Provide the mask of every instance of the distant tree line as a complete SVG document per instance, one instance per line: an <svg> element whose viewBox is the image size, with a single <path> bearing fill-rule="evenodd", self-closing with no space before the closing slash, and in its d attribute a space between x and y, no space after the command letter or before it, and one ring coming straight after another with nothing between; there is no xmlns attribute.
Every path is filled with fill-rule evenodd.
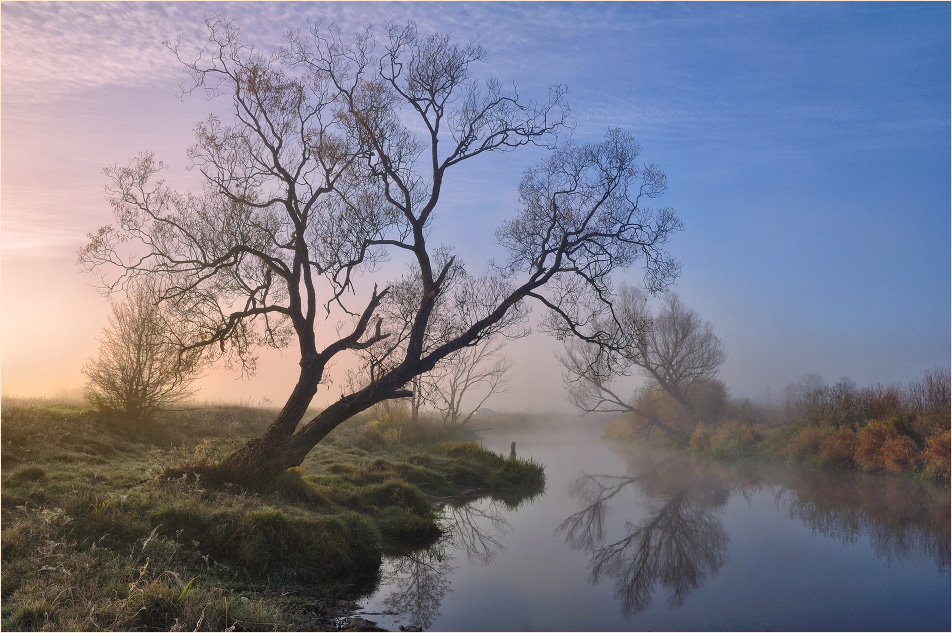
<svg viewBox="0 0 952 633"><path fill-rule="evenodd" d="M786 387L780 406L733 399L717 374L728 354L712 326L673 293L662 295L659 308L651 310L648 294L624 284L614 305L614 318L600 321L605 335L597 341L569 339L559 357L568 394L582 412L611 412L623 414L608 430L615 438L641 437L730 458L768 455L832 467L899 474L912 473L934 481L950 479L950 375L948 369L935 368L906 383L860 388L845 376L832 385L813 373ZM620 380L637 374L646 379L631 395L618 387Z"/></svg>
<svg viewBox="0 0 952 633"><path fill-rule="evenodd" d="M689 439L655 432L651 438L727 459L767 457L826 467L896 474L910 474L934 481L948 481L950 477L950 453L952 446L950 431L950 376L948 368L935 368L908 382L859 387L847 377L829 385L814 373L787 387L781 403L756 403L746 399L732 399L721 381L713 380L696 392L695 414L690 415L678 407L655 386L646 386L639 390L634 401L637 408L647 410L647 403L653 403L652 413L673 426L679 424L692 429ZM608 435L625 439L644 428L637 419L629 416L614 421Z"/></svg>

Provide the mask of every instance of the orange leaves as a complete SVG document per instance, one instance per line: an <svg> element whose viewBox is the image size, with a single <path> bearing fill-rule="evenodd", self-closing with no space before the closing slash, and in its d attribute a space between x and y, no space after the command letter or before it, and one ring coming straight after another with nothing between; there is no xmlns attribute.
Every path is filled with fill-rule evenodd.
<svg viewBox="0 0 952 633"><path fill-rule="evenodd" d="M823 436L819 444L819 459L821 463L842 468L852 468L856 462L854 456L857 443L856 435L853 430L847 427L843 427L834 434Z"/></svg>
<svg viewBox="0 0 952 633"><path fill-rule="evenodd" d="M934 480L948 480L950 476L950 451L952 451L952 435L949 428L938 432L927 440L925 448L922 454L923 460L923 474L926 478Z"/></svg>

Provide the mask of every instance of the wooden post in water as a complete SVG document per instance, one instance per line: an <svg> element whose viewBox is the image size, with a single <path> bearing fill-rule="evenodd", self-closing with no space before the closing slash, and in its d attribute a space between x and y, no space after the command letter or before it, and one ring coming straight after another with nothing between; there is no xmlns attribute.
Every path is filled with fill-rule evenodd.
<svg viewBox="0 0 952 633"><path fill-rule="evenodd" d="M511 449L510 458L515 460L516 456L516 443L514 440L511 444Z"/></svg>

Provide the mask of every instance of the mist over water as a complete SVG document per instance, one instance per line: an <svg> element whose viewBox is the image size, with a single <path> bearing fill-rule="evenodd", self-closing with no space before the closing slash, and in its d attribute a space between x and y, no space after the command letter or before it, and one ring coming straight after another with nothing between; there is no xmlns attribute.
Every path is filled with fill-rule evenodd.
<svg viewBox="0 0 952 633"><path fill-rule="evenodd" d="M949 628L950 541L948 489L897 478L815 471L785 465L717 462L702 456L612 444L600 439L601 425L574 424L518 432L488 431L482 434L484 445L507 455L514 440L520 457L530 457L546 465L546 493L525 499L465 499L444 506L446 537L432 547L387 558L376 593L361 601L363 616L391 630L408 624L434 630L939 630Z"/></svg>

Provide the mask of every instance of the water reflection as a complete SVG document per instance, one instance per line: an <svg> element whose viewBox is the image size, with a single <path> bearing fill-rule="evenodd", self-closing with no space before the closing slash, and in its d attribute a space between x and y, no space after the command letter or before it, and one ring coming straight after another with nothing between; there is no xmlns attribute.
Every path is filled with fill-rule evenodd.
<svg viewBox="0 0 952 633"><path fill-rule="evenodd" d="M700 587L707 578L716 574L726 560L730 541L716 512L725 506L731 490L719 480L682 467L680 460L668 456L660 459L647 458L636 463L633 473L623 477L584 475L576 481L571 494L580 500L583 509L562 521L557 531L573 549L582 549L590 553L590 580L596 584L606 577L612 580L626 615L637 613L649 606L654 586L665 587L670 607L680 606L690 592ZM626 488L633 485L648 495L645 518L634 522L626 520L624 534L618 539L606 538L605 522L611 502Z"/></svg>
<svg viewBox="0 0 952 633"><path fill-rule="evenodd" d="M503 549L502 538L513 529L504 514L543 494L542 490L510 493L504 496L474 493L454 499L444 505L441 526L444 535L429 548L408 552L386 560L381 571L381 583L390 587L390 593L381 601L390 613L404 615L413 627L429 628L439 614L439 607L447 593L451 592L449 577L454 568L455 552L462 552L470 564L490 565Z"/></svg>
<svg viewBox="0 0 952 633"><path fill-rule="evenodd" d="M439 614L439 606L449 589L448 573L452 570L451 557L447 557L445 543L438 543L430 548L407 553L387 561L382 573L385 581L391 583L394 588L382 602L390 612L407 615L412 625L424 629L429 628L434 620Z"/></svg>
<svg viewBox="0 0 952 633"><path fill-rule="evenodd" d="M564 520L556 530L571 548L589 553L589 580L594 584L610 579L627 618L649 607L656 587L666 590L670 608L682 606L686 597L718 573L729 557L730 540L720 517L733 493L749 500L754 490L773 489L778 507L816 532L849 543L868 538L878 556L887 561L930 558L940 571L948 572L950 560L949 490L905 480L750 464L735 465L719 463L701 457L641 449L625 450L627 472L623 476L584 474L576 480L569 493L582 508ZM619 521L606 521L612 511L624 512L624 529L618 532ZM615 527L614 535L606 525Z"/></svg>
<svg viewBox="0 0 952 633"><path fill-rule="evenodd" d="M932 561L940 573L949 573L952 550L950 538L950 490L903 479L877 478L856 474L795 470L785 474L782 487L776 494L777 505L791 517L801 521L815 532L848 543L853 543L862 538L868 539L877 556L887 562L910 560Z"/></svg>

